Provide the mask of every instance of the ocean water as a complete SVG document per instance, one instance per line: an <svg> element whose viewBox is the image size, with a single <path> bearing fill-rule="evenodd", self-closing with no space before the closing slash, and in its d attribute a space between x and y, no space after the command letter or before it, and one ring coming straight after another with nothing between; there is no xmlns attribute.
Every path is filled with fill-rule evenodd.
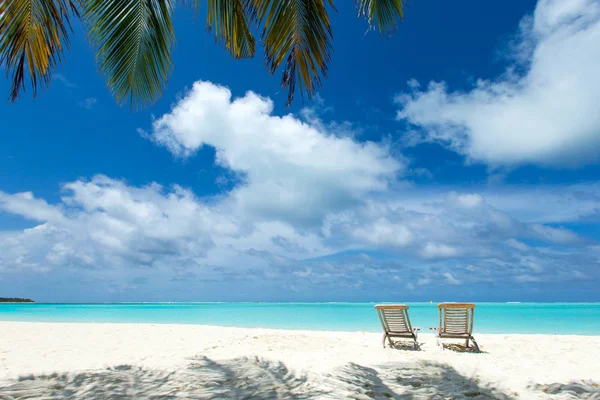
<svg viewBox="0 0 600 400"><path fill-rule="evenodd" d="M0 321L94 322L98 323L109 322L191 324L289 329L360 331L378 332L381 328L374 307L374 303L130 303L108 304L36 304L0 304ZM487 333L573 334L586 335L600 335L600 303L476 303L474 332ZM438 319L437 303L408 303L412 325L427 331L427 327L436 326Z"/></svg>

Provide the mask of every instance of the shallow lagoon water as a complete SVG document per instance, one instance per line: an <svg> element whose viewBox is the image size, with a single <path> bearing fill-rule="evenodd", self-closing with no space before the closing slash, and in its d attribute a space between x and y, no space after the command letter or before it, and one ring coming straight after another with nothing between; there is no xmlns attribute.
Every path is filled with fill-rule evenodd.
<svg viewBox="0 0 600 400"><path fill-rule="evenodd" d="M88 322L190 324L249 327L319 330L368 331L376 332L380 330L379 322L372 303L122 303L100 304L35 304L0 304L0 321ZM600 335L600 303L477 303L474 331L482 333L512 333ZM423 303L406 303L410 306L409 313L413 326L425 329L438 323L438 304Z"/></svg>

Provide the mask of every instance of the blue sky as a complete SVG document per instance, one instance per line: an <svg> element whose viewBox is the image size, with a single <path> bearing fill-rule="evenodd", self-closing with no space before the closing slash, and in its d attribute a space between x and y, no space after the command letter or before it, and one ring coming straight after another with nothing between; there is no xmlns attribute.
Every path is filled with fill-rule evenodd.
<svg viewBox="0 0 600 400"><path fill-rule="evenodd" d="M79 26L65 62L58 67L50 88L33 100L28 92L15 104L1 105L2 131L0 138L0 295L32 297L39 301L400 301L423 300L529 301L599 301L600 255L600 117L597 112L600 90L597 68L600 63L600 5L596 0L485 2L469 0L458 5L439 0L410 2L402 24L390 39L369 31L352 6L339 4L333 20L335 50L328 77L315 100L302 102L299 96L290 109L285 108L286 93L279 88L279 76L268 76L263 59L233 61L183 6L175 12L177 43L174 53L174 69L162 99L149 109L134 113L115 106ZM0 79L0 92L8 94L8 82Z"/></svg>

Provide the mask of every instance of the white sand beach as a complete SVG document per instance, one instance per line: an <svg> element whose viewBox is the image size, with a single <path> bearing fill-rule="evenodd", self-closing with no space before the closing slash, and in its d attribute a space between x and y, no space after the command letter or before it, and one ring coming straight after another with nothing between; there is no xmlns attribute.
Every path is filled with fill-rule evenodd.
<svg viewBox="0 0 600 400"><path fill-rule="evenodd" d="M267 399L343 399L451 399L600 399L600 336L528 335L475 335L483 352L477 354L453 348L442 351L436 346L433 335L425 333L420 336L422 351L382 348L380 333L296 331L184 325L0 322L0 399L63 398L97 399L114 398L132 398Z"/></svg>

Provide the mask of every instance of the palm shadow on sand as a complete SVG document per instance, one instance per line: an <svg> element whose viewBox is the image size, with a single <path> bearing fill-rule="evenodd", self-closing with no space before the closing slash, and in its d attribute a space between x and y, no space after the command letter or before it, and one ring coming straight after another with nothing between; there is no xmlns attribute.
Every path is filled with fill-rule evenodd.
<svg viewBox="0 0 600 400"><path fill-rule="evenodd" d="M566 384L557 383L541 385L534 385L532 389L538 390L546 394L560 396L561 399L580 399L591 400L600 399L600 383L589 381L583 381L579 382L573 382Z"/></svg>
<svg viewBox="0 0 600 400"><path fill-rule="evenodd" d="M200 357L192 360L188 367L176 371L168 372L125 365L98 371L93 371L76 374L57 374L21 377L18 381L8 386L0 387L0 399L4 400L41 398L48 399L88 399L92 400L127 399L306 399L319 398L322 393L312 386L305 376L296 376L288 370L284 364L255 358L242 358L221 362L216 362L205 357Z"/></svg>
<svg viewBox="0 0 600 400"><path fill-rule="evenodd" d="M258 358L240 358L218 362L205 357L192 358L187 367L172 371L155 370L126 365L106 369L75 374L55 374L23 377L4 386L0 386L0 400L47 399L89 399L93 400L134 399L341 399L367 400L372 399L404 399L408 400L431 399L489 399L512 400L518 397L503 392L474 378L462 375L448 365L430 362L412 363L392 363L372 368L353 363L348 364L329 374L296 375L283 364ZM588 399L600 390L596 383L583 383L559 384L530 387L534 391L552 398L566 398L554 396L573 395L572 399Z"/></svg>
<svg viewBox="0 0 600 400"><path fill-rule="evenodd" d="M485 385L474 378L470 378L460 374L450 366L442 364L425 362L426 363L408 363L404 365L396 363L381 366L376 369L354 364L350 364L344 367L338 379L340 384L347 386L339 391L355 392L347 398L360 399L404 399L408 400L425 399L498 399L507 400L515 398L492 387Z"/></svg>

